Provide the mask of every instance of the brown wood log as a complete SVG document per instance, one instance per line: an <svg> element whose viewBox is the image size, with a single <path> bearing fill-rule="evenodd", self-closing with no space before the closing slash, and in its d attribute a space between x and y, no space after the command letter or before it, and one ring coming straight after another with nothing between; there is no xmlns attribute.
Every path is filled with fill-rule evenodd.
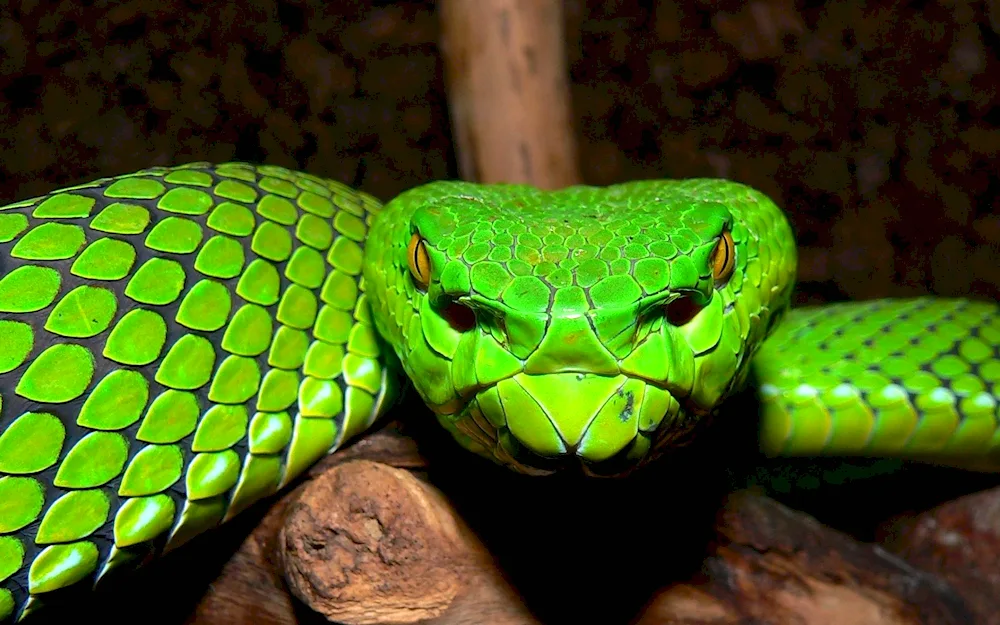
<svg viewBox="0 0 1000 625"><path fill-rule="evenodd" d="M324 460L312 470L306 482L274 504L229 562L192 614L189 623L220 625L243 623L283 625L332 621L347 624L404 624L450 625L464 623L537 624L501 573L487 551L438 490L416 476L427 466L413 441L391 424ZM291 595L298 596L307 607L303 609Z"/></svg>
<svg viewBox="0 0 1000 625"><path fill-rule="evenodd" d="M565 52L562 0L443 0L439 5L442 30L442 47L452 123L461 176L466 180L484 182L529 183L542 188L560 188L580 182L568 82L569 78Z"/></svg>
<svg viewBox="0 0 1000 625"><path fill-rule="evenodd" d="M278 501L270 510L224 566L219 577L213 582L186 622L194 624L232 624L253 623L257 625L295 625L300 622L296 617L293 600L285 585L280 567L274 565L278 535L284 522L287 506L295 494Z"/></svg>
<svg viewBox="0 0 1000 625"><path fill-rule="evenodd" d="M422 477L427 464L412 440L390 427L327 459L306 482L275 505L228 564L196 610L191 622L222 625L248 622L283 624L332 621L351 624L538 623L483 545L457 514L452 504ZM910 563L874 545L862 543L764 497L746 491L729 495L719 512L699 573L666 582L638 615L637 625L765 624L799 623L840 625L994 623L1000 611L994 582L998 567L996 541L997 492L972 496L897 525L890 546L910 559ZM623 524L636 527L661 521L639 510ZM632 569L630 575L657 576L666 565L647 563L647 568ZM307 608L289 596L281 577ZM517 556L530 561L538 554L522 553Z"/></svg>
<svg viewBox="0 0 1000 625"><path fill-rule="evenodd" d="M190 625L234 625L248 623L264 625L292 625L309 622L323 623L327 620L300 607L286 584L279 542L282 529L286 522L289 506L301 498L313 479L320 478L340 465L358 459L417 470L425 467L425 462L418 452L413 440L400 434L393 424L389 423L369 436L326 458L311 469L303 482L271 505L266 514L223 567L219 576L200 600L187 621Z"/></svg>
<svg viewBox="0 0 1000 625"><path fill-rule="evenodd" d="M909 562L948 581L979 618L976 623L1000 624L1000 487L985 491L961 497L920 514L900 518L889 525L883 543L887 549L903 557Z"/></svg>
<svg viewBox="0 0 1000 625"><path fill-rule="evenodd" d="M705 560L701 573L689 581L669 586L655 595L636 625L723 625L752 622L762 625L800 623L812 625L963 624L994 622L990 613L973 609L977 607L965 601L958 587L929 572L925 572L872 544L860 543L770 499L747 492L731 494L719 517L716 528L717 539Z"/></svg>
<svg viewBox="0 0 1000 625"><path fill-rule="evenodd" d="M369 625L423 623L438 625L469 622L521 625L536 622L498 571L489 553L438 490L404 470L365 460L353 460L329 469L309 484L290 506L280 539L282 561L286 578L295 595L330 620L348 625Z"/></svg>

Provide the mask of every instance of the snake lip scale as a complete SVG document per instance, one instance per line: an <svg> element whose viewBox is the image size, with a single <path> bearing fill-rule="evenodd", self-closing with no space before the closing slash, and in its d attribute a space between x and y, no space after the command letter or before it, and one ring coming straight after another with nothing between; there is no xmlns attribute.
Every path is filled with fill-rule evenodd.
<svg viewBox="0 0 1000 625"><path fill-rule="evenodd" d="M711 413L711 409L698 405L680 386L641 376L635 376L636 381L655 386L675 401L678 408L677 414L684 414L699 418L707 418ZM624 463L620 471L603 471L598 468L602 465L609 466L616 463L609 460L592 462L580 457L572 462L565 463L555 462L555 468L541 472L547 474L568 467L577 467L595 475L624 475L634 468L634 463ZM508 380L516 381L524 373L519 373L491 384L473 386L461 390L458 396L464 406L481 394L497 387L498 383ZM533 454L532 463L515 463L508 466L515 471L530 469L533 474L538 474L539 465L553 466L552 459L538 454ZM614 395L627 401L620 407L620 418L627 422L636 408L634 397L625 395L619 386ZM474 414L473 418L484 436L488 436L494 444L500 445L497 429L488 422ZM586 376L595 375L582 368L568 368L560 370L560 374L573 377L578 381L582 381ZM578 452L578 444L562 439L566 454L572 455ZM437 409L442 416L452 416L460 409L445 407ZM622 378L628 380L630 376L620 371L614 375L604 375L594 376L607 379ZM657 431L657 437L654 444L671 434L670 430L662 429ZM584 425L584 435L592 423L592 420ZM527 454L532 452L522 449L519 453ZM503 454L502 450L496 450L495 454ZM590 471L587 466L594 467L595 471ZM628 450L624 449L615 456Z"/></svg>
<svg viewBox="0 0 1000 625"><path fill-rule="evenodd" d="M356 439L406 397L421 400L460 447L520 473L615 477L709 439L700 434L744 390L760 398L759 414L735 414L735 419L759 419L759 447L768 455L896 456L990 471L1000 467L1000 316L997 303L929 297L790 308L798 258L792 230L784 213L766 195L734 181L705 179L640 181L546 192L526 186L436 181L408 191L385 204L344 184L276 166L198 162L104 178L0 207L0 623L18 621L178 548L281 489L320 459Z"/></svg>

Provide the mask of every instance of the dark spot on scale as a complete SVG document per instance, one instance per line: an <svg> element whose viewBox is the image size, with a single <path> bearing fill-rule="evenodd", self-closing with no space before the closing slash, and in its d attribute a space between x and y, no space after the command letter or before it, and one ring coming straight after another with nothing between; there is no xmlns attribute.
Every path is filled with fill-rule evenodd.
<svg viewBox="0 0 1000 625"><path fill-rule="evenodd" d="M586 374L582 373L578 373L576 376L577 381L583 381L586 376Z"/></svg>
<svg viewBox="0 0 1000 625"><path fill-rule="evenodd" d="M634 413L634 407L635 399L633 391L624 392L620 389L617 391L620 396L625 397L626 403L619 416L620 420L624 423L628 422L631 417Z"/></svg>

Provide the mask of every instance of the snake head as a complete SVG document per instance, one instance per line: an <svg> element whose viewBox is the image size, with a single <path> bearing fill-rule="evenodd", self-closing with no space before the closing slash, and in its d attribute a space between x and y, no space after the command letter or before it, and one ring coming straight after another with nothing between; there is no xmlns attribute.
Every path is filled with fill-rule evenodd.
<svg viewBox="0 0 1000 625"><path fill-rule="evenodd" d="M748 187L724 180L699 180L634 182L602 188L580 186L550 193L521 185L480 185L452 182L431 183L400 195L375 219L366 249L365 280L376 329L393 348L415 389L462 446L522 472L545 473L572 464L594 474L620 474L682 443L745 378L750 357L789 302L795 271L795 250L791 230L781 211L765 196Z"/></svg>

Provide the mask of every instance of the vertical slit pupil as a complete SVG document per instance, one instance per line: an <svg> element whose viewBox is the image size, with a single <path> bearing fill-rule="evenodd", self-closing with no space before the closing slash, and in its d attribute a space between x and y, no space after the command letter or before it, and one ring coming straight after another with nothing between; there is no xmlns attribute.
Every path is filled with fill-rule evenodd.
<svg viewBox="0 0 1000 625"><path fill-rule="evenodd" d="M731 235L728 230L724 231L717 244L713 253L713 275L717 286L724 284L731 276L735 266L735 248Z"/></svg>
<svg viewBox="0 0 1000 625"><path fill-rule="evenodd" d="M424 283L428 282L427 267L427 258L425 244L421 239L414 248L414 252L413 263L416 268L419 278Z"/></svg>

